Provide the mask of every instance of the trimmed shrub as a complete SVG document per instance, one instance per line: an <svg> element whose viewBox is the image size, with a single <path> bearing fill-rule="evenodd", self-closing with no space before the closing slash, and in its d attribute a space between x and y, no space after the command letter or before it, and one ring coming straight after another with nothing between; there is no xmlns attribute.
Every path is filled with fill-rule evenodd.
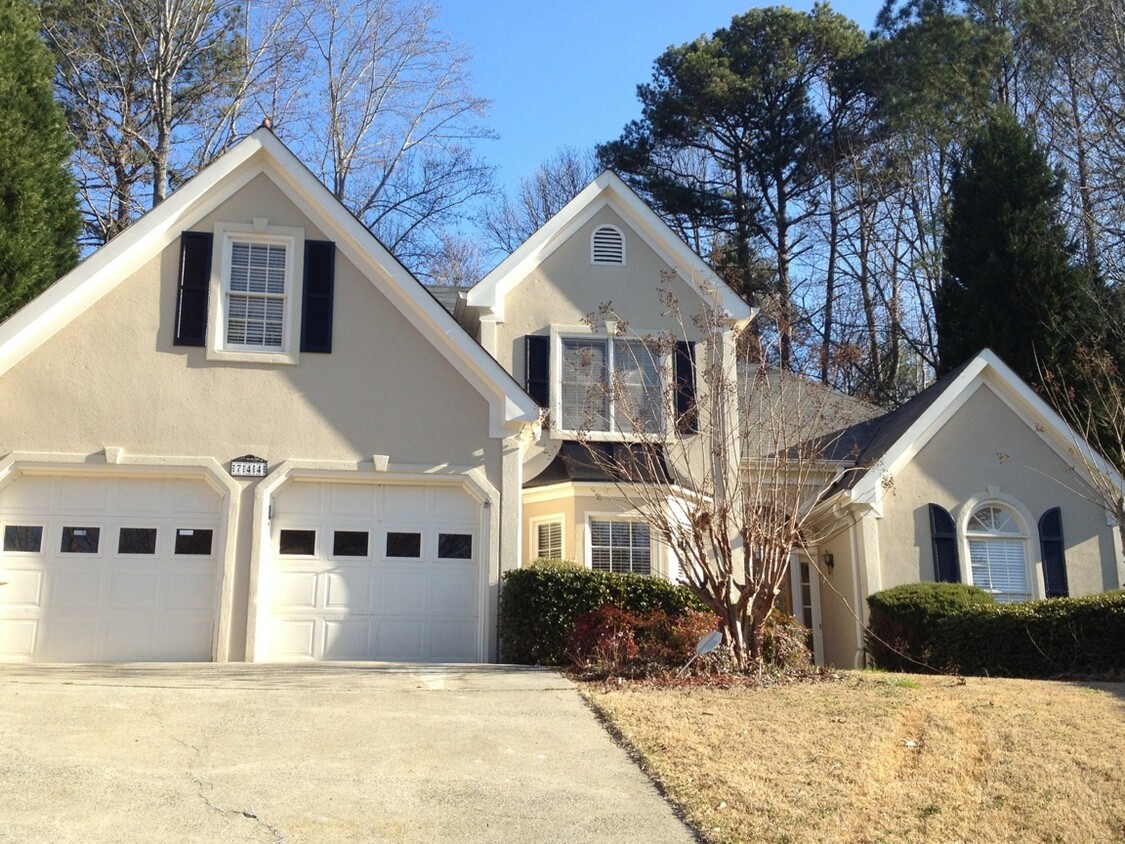
<svg viewBox="0 0 1125 844"><path fill-rule="evenodd" d="M712 612L689 610L678 616L671 616L661 608L645 613L631 613L608 604L594 611L578 615L568 635L566 645L568 657L578 667L600 669L609 673L642 673L649 669L679 667L691 657L699 640L717 628L718 619Z"/></svg>
<svg viewBox="0 0 1125 844"><path fill-rule="evenodd" d="M553 567L514 569L504 575L500 601L499 626L502 660L511 663L557 665L567 662L567 637L578 615L610 605L634 614L642 614L658 609L676 618L691 610L704 610L702 603L686 588L656 577Z"/></svg>
<svg viewBox="0 0 1125 844"><path fill-rule="evenodd" d="M597 665L610 670L619 671L637 660L640 654L634 632L640 623L640 617L611 605L605 605L596 610L578 615L567 637L567 648L571 659L577 666Z"/></svg>
<svg viewBox="0 0 1125 844"><path fill-rule="evenodd" d="M1032 678L1092 675L1120 675L1125 673L1125 590L1079 598L1063 598L1003 604L973 596L964 602L919 599L907 600L890 590L870 596L871 620L867 639L878 666L894 670L923 671L929 668L966 674ZM919 665L894 653L874 640L873 632L925 666ZM946 586L950 584L917 584L924 587Z"/></svg>
<svg viewBox="0 0 1125 844"><path fill-rule="evenodd" d="M1011 604L973 607L942 619L935 630L940 643L934 651L941 661L965 674L1034 678L1125 674L1125 589L1114 592L1080 598L1059 598Z"/></svg>
<svg viewBox="0 0 1125 844"><path fill-rule="evenodd" d="M940 638L937 634L937 625L940 620L974 606L995 605L994 597L977 587L955 583L918 583L902 585L868 596L870 615L866 638L868 650L877 666L890 670L924 672L930 667L940 671L949 667L941 663Z"/></svg>

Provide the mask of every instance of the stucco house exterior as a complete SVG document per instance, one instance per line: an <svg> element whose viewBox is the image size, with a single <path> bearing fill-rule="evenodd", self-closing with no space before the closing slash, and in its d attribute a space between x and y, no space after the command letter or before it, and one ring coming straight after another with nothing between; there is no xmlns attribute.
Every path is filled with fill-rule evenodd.
<svg viewBox="0 0 1125 844"><path fill-rule="evenodd" d="M539 412L524 391L380 245L267 129L259 129L0 327L0 515L4 537L0 595L0 659L49 661L374 659L487 661L496 657L495 620L501 568L518 562L521 475L519 433Z"/></svg>
<svg viewBox="0 0 1125 844"><path fill-rule="evenodd" d="M735 367L735 336L754 314L616 175L605 172L484 279L467 291L427 290L390 256L268 129L260 128L0 327L0 661L323 660L495 661L498 594L503 572L541 557L567 557L594 568L677 578L677 561L589 458L588 449L630 449L634 439L614 398L589 408L589 373L619 380L636 399L658 384L675 387L674 408L653 412L653 425L692 424L706 409L704 366ZM836 485L821 507L824 541L794 560L788 604L812 628L818 661L850 666L862 660L864 596L901 582L1026 572L1000 584L1033 597L1103 591L1122 583L1121 550L1103 509L1080 489L1084 469L1062 420L988 352L890 415L868 412L836 438ZM687 314L705 306L721 316L719 332L669 313L669 296ZM638 335L676 336L659 355L636 356Z"/></svg>

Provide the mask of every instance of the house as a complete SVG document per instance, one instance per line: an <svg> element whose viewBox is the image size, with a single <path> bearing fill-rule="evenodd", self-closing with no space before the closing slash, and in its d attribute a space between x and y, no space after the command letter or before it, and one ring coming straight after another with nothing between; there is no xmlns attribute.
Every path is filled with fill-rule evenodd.
<svg viewBox="0 0 1125 844"><path fill-rule="evenodd" d="M517 564L521 483L520 433L539 410L519 386L331 195L269 130L260 128L0 327L0 514L4 542L0 594L0 659L9 661L238 660L356 659L482 661L494 658L498 586L503 567Z"/></svg>
<svg viewBox="0 0 1125 844"><path fill-rule="evenodd" d="M691 502L683 467L661 450L638 447L637 424L658 432L676 424L698 453L707 450L706 366L735 371L735 336L754 314L615 174L604 173L468 292L424 289L267 129L257 130L0 327L0 661L246 660L494 661L499 584L504 571L542 557L569 557L593 568L677 578L678 564L629 501L599 455L625 460L667 480L669 501ZM862 656L863 597L895 583L1015 573L1022 559L1028 595L1099 592L1121 583L1120 549L1102 508L1078 490L1082 470L1063 422L987 352L894 413L849 421L834 442L835 487L820 509L824 542L793 560L790 604L813 627L818 660L850 665ZM644 403L656 386L673 387L671 407ZM681 319L702 307L717 318L708 324ZM590 390L600 380L615 384L609 395ZM639 337L675 338L661 346Z"/></svg>
<svg viewBox="0 0 1125 844"><path fill-rule="evenodd" d="M1119 532L1099 496L1091 472L1100 472L1125 489L1116 473L1073 432L1059 415L990 350L983 351L894 411L855 424L833 435L832 449L842 468L821 509L826 527L818 547L793 568L795 583L806 599L796 610L814 631L818 661L843 666L863 666L866 595L898 585L926 581L964 582L983 587L1001 601L1088 595L1125 586L1125 569Z"/></svg>

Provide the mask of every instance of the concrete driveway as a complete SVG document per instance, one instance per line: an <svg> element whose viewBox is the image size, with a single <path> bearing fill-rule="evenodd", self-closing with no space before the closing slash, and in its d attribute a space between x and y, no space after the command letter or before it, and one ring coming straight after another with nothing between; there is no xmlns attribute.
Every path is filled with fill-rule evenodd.
<svg viewBox="0 0 1125 844"><path fill-rule="evenodd" d="M205 665L0 666L0 841L41 842L636 842L695 842L649 781L606 734L569 681L544 670L495 666L423 666L355 664L290 665Z"/></svg>

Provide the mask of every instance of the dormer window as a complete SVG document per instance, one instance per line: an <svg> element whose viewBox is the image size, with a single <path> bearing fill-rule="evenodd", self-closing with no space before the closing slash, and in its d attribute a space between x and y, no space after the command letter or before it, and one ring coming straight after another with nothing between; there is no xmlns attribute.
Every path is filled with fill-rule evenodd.
<svg viewBox="0 0 1125 844"><path fill-rule="evenodd" d="M591 263L597 265L625 265L625 244L623 234L617 227L610 225L598 226L593 233L591 239Z"/></svg>
<svg viewBox="0 0 1125 844"><path fill-rule="evenodd" d="M294 364L298 362L302 313L301 267L304 263L304 232L300 229L268 225L268 221L256 219L252 225L220 223L216 225L216 244L212 274L211 311L216 318L211 320L208 356L212 359Z"/></svg>

